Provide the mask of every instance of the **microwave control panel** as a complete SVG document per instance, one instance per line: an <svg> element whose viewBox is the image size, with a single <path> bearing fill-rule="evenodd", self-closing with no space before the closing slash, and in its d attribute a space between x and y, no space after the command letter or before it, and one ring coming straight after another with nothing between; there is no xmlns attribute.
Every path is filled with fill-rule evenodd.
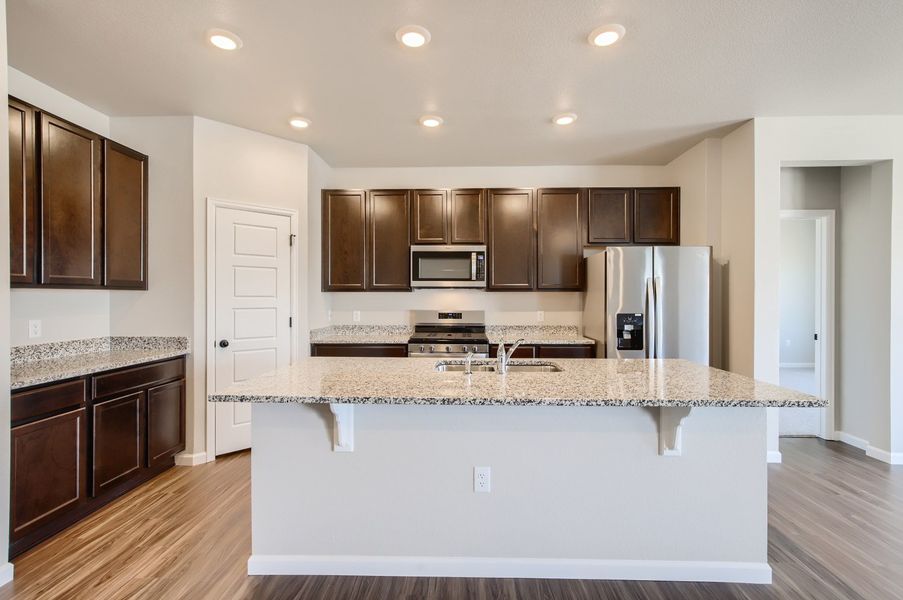
<svg viewBox="0 0 903 600"><path fill-rule="evenodd" d="M617 350L637 350L642 351L644 348L644 315L641 313L620 313L616 315L617 339Z"/></svg>
<svg viewBox="0 0 903 600"><path fill-rule="evenodd" d="M474 254L474 258L476 262L475 269L475 281L485 281L485 253L479 252Z"/></svg>

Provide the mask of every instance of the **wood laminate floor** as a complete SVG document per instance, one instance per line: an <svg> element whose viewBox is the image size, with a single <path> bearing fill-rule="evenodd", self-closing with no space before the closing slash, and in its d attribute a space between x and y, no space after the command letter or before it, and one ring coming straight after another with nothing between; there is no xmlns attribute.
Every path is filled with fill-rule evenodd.
<svg viewBox="0 0 903 600"><path fill-rule="evenodd" d="M769 560L775 575L771 586L718 584L544 580L339 577L246 577L245 570L250 548L250 454L241 452L195 468L174 468L61 534L15 560L15 582L0 589L0 599L247 599L452 599L457 598L547 600L593 599L666 600L699 598L708 600L789 598L881 600L903 597L903 467L893 467L865 457L863 452L842 444L806 438L782 439L783 465L769 465Z"/></svg>

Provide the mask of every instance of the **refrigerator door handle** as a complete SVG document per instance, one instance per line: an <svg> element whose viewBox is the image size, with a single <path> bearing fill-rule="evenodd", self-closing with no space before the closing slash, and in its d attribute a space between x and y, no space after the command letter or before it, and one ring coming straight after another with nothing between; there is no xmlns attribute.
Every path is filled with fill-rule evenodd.
<svg viewBox="0 0 903 600"><path fill-rule="evenodd" d="M661 288L661 277L653 277L653 295L655 303L654 313L655 313L654 353L656 358L663 358L664 324L664 320L660 318L663 312Z"/></svg>
<svg viewBox="0 0 903 600"><path fill-rule="evenodd" d="M656 303L653 278L650 277L646 279L646 321L645 325L646 335L646 345L645 354L647 358L655 358L656 318L655 319L656 307Z"/></svg>

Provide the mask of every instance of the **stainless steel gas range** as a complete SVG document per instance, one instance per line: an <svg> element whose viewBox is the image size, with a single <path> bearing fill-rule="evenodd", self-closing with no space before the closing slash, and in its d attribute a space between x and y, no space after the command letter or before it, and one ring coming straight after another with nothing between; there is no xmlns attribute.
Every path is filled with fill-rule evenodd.
<svg viewBox="0 0 903 600"><path fill-rule="evenodd" d="M486 332L484 311L414 311L415 323L414 332L408 342L408 357L463 357L472 351L475 358L488 358L489 344Z"/></svg>

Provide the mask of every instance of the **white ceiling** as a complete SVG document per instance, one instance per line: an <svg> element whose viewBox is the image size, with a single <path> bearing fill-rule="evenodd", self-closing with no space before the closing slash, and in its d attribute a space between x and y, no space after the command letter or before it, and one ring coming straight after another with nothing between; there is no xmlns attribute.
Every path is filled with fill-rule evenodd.
<svg viewBox="0 0 903 600"><path fill-rule="evenodd" d="M310 144L332 166L412 166L578 164L664 164L707 135L719 135L752 116L903 113L903 0L324 0L7 0L10 64L110 115L199 115ZM625 24L628 35L616 46L595 49L585 41L590 30L609 21ZM393 39L397 27L412 23L423 25L433 33L430 45L414 50L403 48ZM205 43L204 31L217 26L240 34L245 47L227 54ZM575 125L563 129L549 123L553 114L572 111L580 116ZM446 125L431 131L416 124L423 113L441 114ZM300 133L290 128L286 119L295 112L312 119L312 127Z"/></svg>

